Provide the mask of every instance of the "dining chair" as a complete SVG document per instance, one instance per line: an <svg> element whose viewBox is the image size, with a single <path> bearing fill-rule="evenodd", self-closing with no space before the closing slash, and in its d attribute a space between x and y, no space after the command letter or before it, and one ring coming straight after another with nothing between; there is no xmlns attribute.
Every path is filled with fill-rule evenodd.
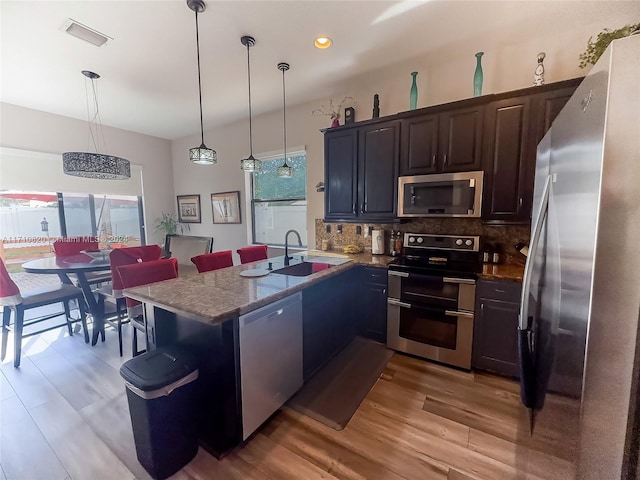
<svg viewBox="0 0 640 480"><path fill-rule="evenodd" d="M54 241L53 246L54 252L56 256L69 256L77 254L83 251L99 251L99 246L98 241L93 237L68 237Z"/></svg>
<svg viewBox="0 0 640 480"><path fill-rule="evenodd" d="M76 255L84 251L99 251L99 243L95 236L85 236L83 237L69 237L57 240L53 243L54 252L56 257L64 257ZM101 284L111 281L111 275L108 273L99 272L97 273L91 273L86 275L87 280L90 285Z"/></svg>
<svg viewBox="0 0 640 480"><path fill-rule="evenodd" d="M149 261L122 266L115 268L121 280L122 287L126 289L158 282L171 279L178 277L178 261L174 258ZM134 327L132 341L132 349L133 357L146 351L146 323L142 303L125 295L126 301L128 319ZM141 351L137 351L137 329L145 334L145 350Z"/></svg>
<svg viewBox="0 0 640 480"><path fill-rule="evenodd" d="M226 250L192 257L191 260L195 265L199 273L202 273L210 271L233 266L232 250Z"/></svg>
<svg viewBox="0 0 640 480"><path fill-rule="evenodd" d="M4 359L6 355L7 344L12 312L14 313L14 323L13 327L14 339L14 367L20 367L22 339L67 325L69 335L73 335L72 323L82 322L85 343L89 343L89 336L86 321L84 297L81 289L71 285L63 284L53 287L47 287L27 292L23 294L10 276L2 259L0 259L0 305L3 309L1 358ZM52 305L63 303L64 311L46 314L25 320L25 311ZM53 325L49 325L45 328L24 333L24 328L59 317L65 315L65 322ZM76 300L79 318L71 318L71 300Z"/></svg>
<svg viewBox="0 0 640 480"><path fill-rule="evenodd" d="M170 234L165 236L165 249L164 256L168 258L176 258L180 265L191 265L190 259L195 256L212 252L213 242L213 238L210 237Z"/></svg>
<svg viewBox="0 0 640 480"><path fill-rule="evenodd" d="M268 258L268 247L265 245L258 245L254 246L249 246L238 249L237 252L240 257L241 263L244 264L260 260L264 260Z"/></svg>
<svg viewBox="0 0 640 480"><path fill-rule="evenodd" d="M119 347L119 351L121 358L123 355L122 328L123 324L129 323L126 313L126 303L125 298L122 294L123 287L121 278L117 273L117 268L126 265L134 264L161 259L162 253L162 248L158 245L148 245L144 246L127 247L115 249L109 253L112 280L111 284L102 287L98 289L100 309L105 313L105 322L116 329L118 334ZM115 312L108 314L105 311L105 301L115 305Z"/></svg>

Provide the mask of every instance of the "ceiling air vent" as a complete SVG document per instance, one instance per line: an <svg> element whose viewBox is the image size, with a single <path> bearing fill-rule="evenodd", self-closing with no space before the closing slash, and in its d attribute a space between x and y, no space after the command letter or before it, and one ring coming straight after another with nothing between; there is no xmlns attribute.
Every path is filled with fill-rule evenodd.
<svg viewBox="0 0 640 480"><path fill-rule="evenodd" d="M114 38L108 36L82 24L70 18L63 24L63 30L67 33L80 39L99 47L111 40Z"/></svg>

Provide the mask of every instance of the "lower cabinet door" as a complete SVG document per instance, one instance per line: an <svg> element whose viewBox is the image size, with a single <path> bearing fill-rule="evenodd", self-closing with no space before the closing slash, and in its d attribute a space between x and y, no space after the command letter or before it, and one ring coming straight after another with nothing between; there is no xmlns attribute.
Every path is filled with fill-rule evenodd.
<svg viewBox="0 0 640 480"><path fill-rule="evenodd" d="M386 343L387 324L387 286L379 284L367 284L362 286L364 290L362 297L363 307L359 313L360 323L360 334L365 337L382 343Z"/></svg>
<svg viewBox="0 0 640 480"><path fill-rule="evenodd" d="M479 297L476 307L476 313L474 331L472 367L495 372L507 376L518 377L517 340L517 332L518 318L520 305L516 303L506 302L483 297Z"/></svg>
<svg viewBox="0 0 640 480"><path fill-rule="evenodd" d="M386 343L387 326L387 294L388 270L376 267L366 267L362 269L358 290L359 294L358 311L355 316L358 318L358 333L362 336L382 343Z"/></svg>

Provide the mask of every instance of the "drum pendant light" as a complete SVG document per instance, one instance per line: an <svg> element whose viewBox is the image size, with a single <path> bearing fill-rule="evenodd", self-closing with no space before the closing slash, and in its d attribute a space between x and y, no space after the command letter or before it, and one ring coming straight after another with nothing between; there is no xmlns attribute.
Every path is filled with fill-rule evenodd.
<svg viewBox="0 0 640 480"><path fill-rule="evenodd" d="M247 50L247 60L248 82L249 117L249 132L250 154L247 158L241 160L241 169L248 172L260 171L261 167L261 161L255 158L252 153L252 120L251 97L251 86L250 63L250 47L255 46L255 39L250 36L242 36L241 41L242 45L246 46Z"/></svg>
<svg viewBox="0 0 640 480"><path fill-rule="evenodd" d="M285 83L285 72L290 69L290 64L282 62L277 65L277 68L282 71L283 99L283 121L284 155L284 164L280 167L278 167L277 172L278 177L287 178L293 177L293 168L287 164L286 137L286 106Z"/></svg>
<svg viewBox="0 0 640 480"><path fill-rule="evenodd" d="M86 152L66 152L62 153L63 165L63 172L68 175L87 178L124 180L130 178L130 162L123 158L101 153L99 147L101 140L104 148L106 147L99 113L96 80L101 77L96 73L89 71L81 71L83 75L90 80L93 94L93 104L95 112L91 118L88 93L86 94L89 135L96 153Z"/></svg>
<svg viewBox="0 0 640 480"><path fill-rule="evenodd" d="M203 0L187 0L187 4L190 9L195 12L196 34L197 59L198 73L199 100L200 114L201 140L201 146L192 148L189 151L189 158L191 162L202 165L211 165L217 163L217 156L216 151L207 147L204 143L203 121L202 104L201 74L199 44L198 13L202 13L206 10L206 6Z"/></svg>

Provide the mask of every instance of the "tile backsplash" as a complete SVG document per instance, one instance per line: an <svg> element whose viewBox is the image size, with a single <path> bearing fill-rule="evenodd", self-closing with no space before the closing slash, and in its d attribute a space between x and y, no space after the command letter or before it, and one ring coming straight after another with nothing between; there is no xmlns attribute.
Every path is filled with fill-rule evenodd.
<svg viewBox="0 0 640 480"><path fill-rule="evenodd" d="M371 251L371 237L367 235L368 227L385 230L387 241L392 230L398 230L402 232L439 234L444 235L479 235L484 243L500 246L507 263L524 263L525 258L513 247L519 243L529 244L530 235L530 227L522 225L511 225L497 226L483 223L478 219L438 218L421 218L398 224L382 224L326 223L321 219L316 219L315 226L316 244L319 249L323 240L328 240L330 249L338 250L347 245L353 244L358 245L366 251ZM357 233L359 226L362 233ZM340 224L342 232L338 232ZM327 225L331 231L327 233Z"/></svg>

